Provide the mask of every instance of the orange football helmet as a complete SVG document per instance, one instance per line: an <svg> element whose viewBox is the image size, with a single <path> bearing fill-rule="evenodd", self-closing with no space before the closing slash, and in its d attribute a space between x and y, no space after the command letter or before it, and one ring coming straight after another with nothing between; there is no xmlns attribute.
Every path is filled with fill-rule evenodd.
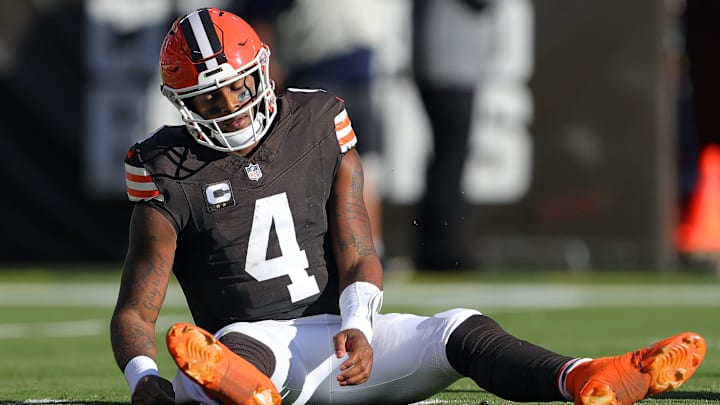
<svg viewBox="0 0 720 405"><path fill-rule="evenodd" d="M213 8L202 8L194 11L176 20L165 37L160 51L161 91L178 109L186 126L197 142L213 149L228 152L245 148L259 141L267 132L277 112L274 84L269 75L269 62L270 50L260 39L252 27L239 17L229 12ZM256 87L253 100L246 106L225 116L209 120L194 112L183 100L218 89L250 75L254 76ZM249 112L253 118L251 126L234 132L223 132L218 124Z"/></svg>

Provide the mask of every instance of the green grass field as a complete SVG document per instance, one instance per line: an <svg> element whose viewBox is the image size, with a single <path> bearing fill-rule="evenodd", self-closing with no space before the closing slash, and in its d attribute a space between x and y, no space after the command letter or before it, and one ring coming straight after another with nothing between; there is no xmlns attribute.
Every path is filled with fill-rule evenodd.
<svg viewBox="0 0 720 405"><path fill-rule="evenodd" d="M390 274L386 285L384 312L408 312L428 314L459 306L479 309L497 320L511 333L564 354L586 357L616 354L644 346L656 340L686 330L698 332L706 338L708 346L706 359L691 380L674 391L643 401L649 404L720 404L720 280L711 275L680 275L647 273L584 275L572 276L564 273L535 272L509 275L455 274L408 276ZM70 403L75 404L128 404L129 394L123 376L114 363L108 338L108 323L116 296L119 274L113 270L6 269L0 272L0 404ZM424 403L471 404L511 404L477 388L469 379L463 379ZM169 294L159 322L161 333L175 321L190 319L175 284ZM162 376L170 378L174 375L173 362L162 348L159 362Z"/></svg>

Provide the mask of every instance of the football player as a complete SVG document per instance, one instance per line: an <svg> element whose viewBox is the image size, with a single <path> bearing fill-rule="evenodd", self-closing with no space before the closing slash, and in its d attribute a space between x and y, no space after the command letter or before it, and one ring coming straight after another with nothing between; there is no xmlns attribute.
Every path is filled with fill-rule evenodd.
<svg viewBox="0 0 720 405"><path fill-rule="evenodd" d="M127 379L133 404L209 403L239 404L318 403L410 403L427 398L467 375L481 388L512 401L564 401L629 404L680 385L694 373L705 355L705 341L697 333L685 332L634 352L591 360L560 355L508 334L492 319L473 309L456 308L429 317L406 314L379 314L383 298L382 269L374 248L363 196L363 170L355 148L357 138L342 100L320 90L289 90L277 97L269 73L269 50L245 21L226 11L204 7L174 21L159 52L163 93L179 111L185 125L163 127L130 148L125 160L128 198L135 203L129 227L129 244L116 306L111 322L111 339L115 360ZM167 346L179 369L172 382L161 377L156 362L155 326L172 274L179 280L194 322L174 324L166 334Z"/></svg>

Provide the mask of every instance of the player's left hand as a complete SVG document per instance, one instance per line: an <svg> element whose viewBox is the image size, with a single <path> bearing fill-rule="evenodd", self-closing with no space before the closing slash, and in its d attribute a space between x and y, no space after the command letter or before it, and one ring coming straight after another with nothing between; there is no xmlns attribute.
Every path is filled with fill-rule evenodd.
<svg viewBox="0 0 720 405"><path fill-rule="evenodd" d="M362 384L368 380L370 376L373 362L373 349L363 333L357 329L348 329L340 332L334 336L334 345L337 358L341 358L346 355L349 357L340 366L341 373L336 377L341 386Z"/></svg>

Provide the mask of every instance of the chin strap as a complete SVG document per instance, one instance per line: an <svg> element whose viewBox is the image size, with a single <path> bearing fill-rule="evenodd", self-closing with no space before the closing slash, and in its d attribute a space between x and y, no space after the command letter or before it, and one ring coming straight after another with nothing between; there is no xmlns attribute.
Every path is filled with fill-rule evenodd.
<svg viewBox="0 0 720 405"><path fill-rule="evenodd" d="M372 339L375 315L379 313L383 300L383 291L373 284L368 282L360 281L351 283L342 292L339 299L340 312L342 320L341 330L354 329L360 330L365 336L370 343Z"/></svg>
<svg viewBox="0 0 720 405"><path fill-rule="evenodd" d="M261 136L257 136L263 129L263 124L264 116L262 113L258 113L256 118L253 122L252 125L234 132L226 133L219 131L219 129L213 129L214 133L220 133L223 138L224 136L225 146L233 150L236 150L246 148L261 140Z"/></svg>

